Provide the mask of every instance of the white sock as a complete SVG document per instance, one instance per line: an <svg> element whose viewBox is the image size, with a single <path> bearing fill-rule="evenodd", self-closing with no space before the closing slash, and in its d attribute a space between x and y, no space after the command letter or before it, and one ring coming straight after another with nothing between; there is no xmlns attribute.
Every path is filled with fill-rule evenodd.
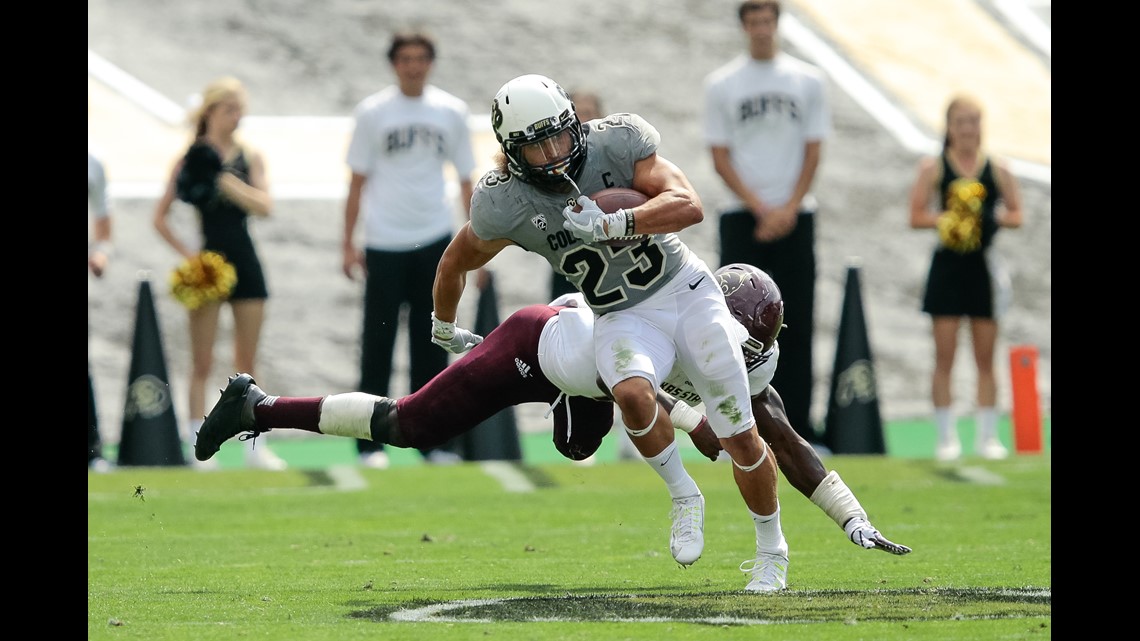
<svg viewBox="0 0 1140 641"><path fill-rule="evenodd" d="M934 410L934 417L939 441L942 442L957 440L957 434L955 420L951 408L947 407L936 407Z"/></svg>
<svg viewBox="0 0 1140 641"><path fill-rule="evenodd" d="M196 445L197 433L201 428L204 422L204 418L198 418L189 420L189 435L187 441L191 446Z"/></svg>
<svg viewBox="0 0 1140 641"><path fill-rule="evenodd" d="M996 429L997 415L995 407L979 407L976 411L976 442L983 443L991 439L996 439Z"/></svg>
<svg viewBox="0 0 1140 641"><path fill-rule="evenodd" d="M773 514L765 516L759 515L749 510L749 513L754 521L756 533L756 549L758 554L776 554L787 557L788 553L788 546L782 531L780 519L780 509L777 501L777 508Z"/></svg>
<svg viewBox="0 0 1140 641"><path fill-rule="evenodd" d="M678 451L676 442L672 442L659 454L653 457L644 459L661 477L665 482L671 498L678 498L694 496L700 493L698 486L684 467L681 456Z"/></svg>

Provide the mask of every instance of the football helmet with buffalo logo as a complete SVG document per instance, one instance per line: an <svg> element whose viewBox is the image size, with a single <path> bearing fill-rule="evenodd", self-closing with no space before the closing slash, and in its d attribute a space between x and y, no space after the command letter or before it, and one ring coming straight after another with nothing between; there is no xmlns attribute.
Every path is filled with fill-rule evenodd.
<svg viewBox="0 0 1140 641"><path fill-rule="evenodd" d="M767 273L749 264L733 263L717 269L715 275L733 317L746 328L750 338L744 343L745 350L761 355L771 349L783 327L784 305L780 289Z"/></svg>
<svg viewBox="0 0 1140 641"><path fill-rule="evenodd" d="M507 167L511 174L524 182L537 184L544 187L565 186L567 175L576 179L580 173L586 157L586 146L580 121L566 91L550 78L535 74L528 74L510 80L499 89L492 104L491 114L493 131L507 159ZM528 160L522 149L529 145L548 143L551 147L565 151L536 164ZM560 138L565 131L567 139Z"/></svg>

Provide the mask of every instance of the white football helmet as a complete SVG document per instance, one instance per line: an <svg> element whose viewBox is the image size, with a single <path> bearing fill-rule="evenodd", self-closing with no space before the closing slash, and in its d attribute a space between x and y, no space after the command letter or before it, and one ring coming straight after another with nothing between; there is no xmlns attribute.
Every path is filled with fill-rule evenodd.
<svg viewBox="0 0 1140 641"><path fill-rule="evenodd" d="M565 184L565 175L577 179L585 160L586 150L580 121L566 91L549 77L529 73L505 83L496 94L491 111L492 125L499 143L508 161L508 169L517 178L528 183L537 183L548 186ZM570 131L571 147L569 154L541 165L531 165L525 158L521 150L521 146L557 136L564 131Z"/></svg>

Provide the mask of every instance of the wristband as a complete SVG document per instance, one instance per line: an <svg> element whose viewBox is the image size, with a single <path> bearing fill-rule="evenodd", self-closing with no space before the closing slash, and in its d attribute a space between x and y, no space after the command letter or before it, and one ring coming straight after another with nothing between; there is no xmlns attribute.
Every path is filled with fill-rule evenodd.
<svg viewBox="0 0 1140 641"><path fill-rule="evenodd" d="M451 340L455 335L455 328L456 326L454 322L448 322L439 320L435 315L433 310L431 314L432 324L432 335L443 340Z"/></svg>
<svg viewBox="0 0 1140 641"><path fill-rule="evenodd" d="M625 231L624 236L634 236L635 220L633 209L626 209L618 209L616 213L625 215Z"/></svg>
<svg viewBox="0 0 1140 641"><path fill-rule="evenodd" d="M625 209L619 209L613 213L603 214L599 216L595 225L595 240L599 241L611 239L620 237L624 235L628 235L627 230L631 229L631 217Z"/></svg>
<svg viewBox="0 0 1140 641"><path fill-rule="evenodd" d="M701 414L687 404L677 400L669 414L675 428L681 429L689 434L699 426L703 417Z"/></svg>

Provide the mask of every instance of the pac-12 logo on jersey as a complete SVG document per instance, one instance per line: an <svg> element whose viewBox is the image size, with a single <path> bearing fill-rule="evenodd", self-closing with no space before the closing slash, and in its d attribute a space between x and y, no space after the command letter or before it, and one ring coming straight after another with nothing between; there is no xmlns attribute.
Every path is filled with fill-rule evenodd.
<svg viewBox="0 0 1140 641"><path fill-rule="evenodd" d="M547 231L548 225L547 221L544 214L538 214L531 218L532 224L537 228L542 231Z"/></svg>

